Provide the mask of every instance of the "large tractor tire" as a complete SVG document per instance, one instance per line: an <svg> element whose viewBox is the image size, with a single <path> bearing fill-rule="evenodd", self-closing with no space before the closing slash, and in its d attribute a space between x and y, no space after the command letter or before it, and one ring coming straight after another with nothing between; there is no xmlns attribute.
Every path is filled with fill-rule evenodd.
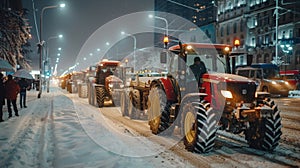
<svg viewBox="0 0 300 168"><path fill-rule="evenodd" d="M277 103L276 105L273 100L268 99L265 104L267 106L271 108L272 108L273 112L269 117L262 118L261 120L257 120L256 122L251 122L250 125L249 129L245 131L245 137L248 142L249 146L253 148L262 150L271 151L275 149L279 144L280 137L282 133L281 130L282 127L281 122L280 112L277 107Z"/></svg>
<svg viewBox="0 0 300 168"><path fill-rule="evenodd" d="M103 87L95 87L96 93L97 103L99 108L102 108L104 106L105 92L105 88Z"/></svg>
<svg viewBox="0 0 300 168"><path fill-rule="evenodd" d="M141 101L140 94L139 90L135 89L130 92L129 97L130 100L128 104L128 114L131 120L132 119L139 119L141 114L141 110L140 112L141 106Z"/></svg>
<svg viewBox="0 0 300 168"><path fill-rule="evenodd" d="M121 92L121 98L120 103L122 116L129 116L128 112L128 108L129 102L128 103L129 99L128 101L128 96L127 96L125 91L123 92Z"/></svg>
<svg viewBox="0 0 300 168"><path fill-rule="evenodd" d="M201 102L195 98L191 101L185 101L181 109L182 111L182 128L184 139L184 143L187 150L193 152L201 153L205 153L211 151L214 146L215 142L217 127L217 119L216 114L211 107L209 103Z"/></svg>
<svg viewBox="0 0 300 168"><path fill-rule="evenodd" d="M164 131L170 127L169 120L170 122L170 108L171 104L167 102L167 100L165 92L164 92L159 84L154 84L151 88L148 99L148 117L150 128L153 134L158 134Z"/></svg>

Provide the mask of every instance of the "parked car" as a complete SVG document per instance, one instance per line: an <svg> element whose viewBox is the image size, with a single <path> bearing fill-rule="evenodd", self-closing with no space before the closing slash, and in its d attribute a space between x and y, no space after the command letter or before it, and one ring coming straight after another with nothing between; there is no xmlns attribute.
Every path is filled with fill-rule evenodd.
<svg viewBox="0 0 300 168"><path fill-rule="evenodd" d="M279 67L273 64L261 63L263 64L253 64L250 66L241 66L237 67L236 72L236 74L250 78L256 81L257 85L257 91L264 92L269 92L272 96L281 97L286 97L288 96L288 92L292 89L290 85L287 81L283 80L279 73Z"/></svg>
<svg viewBox="0 0 300 168"><path fill-rule="evenodd" d="M292 90L300 90L300 74L299 70L282 70L281 72L280 70L280 74L283 78L285 80L288 82L289 82L290 86L291 86Z"/></svg>

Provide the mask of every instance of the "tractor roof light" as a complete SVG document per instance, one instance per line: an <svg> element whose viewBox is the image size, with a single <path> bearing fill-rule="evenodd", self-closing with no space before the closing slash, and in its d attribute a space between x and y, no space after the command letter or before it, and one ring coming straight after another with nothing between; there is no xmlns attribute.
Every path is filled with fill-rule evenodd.
<svg viewBox="0 0 300 168"><path fill-rule="evenodd" d="M234 42L234 46L236 47L240 46L240 40L239 39L235 39Z"/></svg>
<svg viewBox="0 0 300 168"><path fill-rule="evenodd" d="M164 36L164 40L163 38L164 43L168 43L169 41L169 40L168 36Z"/></svg>

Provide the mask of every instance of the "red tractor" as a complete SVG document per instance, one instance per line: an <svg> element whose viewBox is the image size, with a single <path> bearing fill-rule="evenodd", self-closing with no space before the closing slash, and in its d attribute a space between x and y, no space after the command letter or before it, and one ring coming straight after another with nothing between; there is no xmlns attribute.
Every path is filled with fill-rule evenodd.
<svg viewBox="0 0 300 168"><path fill-rule="evenodd" d="M231 46L220 44L202 44L198 43L180 44L170 48L160 57L169 65L168 70L169 76L153 80L150 85L150 89L148 99L148 121L152 133L159 134L172 133L175 127L180 128L184 141L187 150L202 153L210 151L214 146L217 129L225 130L234 134L238 134L243 133L250 147L265 150L272 150L278 146L281 134L281 118L276 104L270 98L270 94L263 92L256 92L256 86L255 81L244 77L225 72L230 72L230 56ZM200 57L209 71L202 76L203 81L201 85L195 81L195 77L188 66L192 64L195 57Z"/></svg>
<svg viewBox="0 0 300 168"><path fill-rule="evenodd" d="M109 100L113 102L113 104L118 106L120 102L120 94L123 89L124 85L122 80L113 74L116 74L117 69L120 65L120 61L104 60L100 62L99 62L96 69L95 84L96 99L97 101L98 107L103 107L104 105L105 100Z"/></svg>

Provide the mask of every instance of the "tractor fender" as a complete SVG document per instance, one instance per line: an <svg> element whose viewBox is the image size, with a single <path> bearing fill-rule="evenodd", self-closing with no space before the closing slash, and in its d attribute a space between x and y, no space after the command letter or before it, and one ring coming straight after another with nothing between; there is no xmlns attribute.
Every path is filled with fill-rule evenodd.
<svg viewBox="0 0 300 168"><path fill-rule="evenodd" d="M198 97L199 98L200 96L201 100L205 98L204 97L208 96L207 95L206 93L190 93L186 94L182 99L182 103L183 102L193 97Z"/></svg>
<svg viewBox="0 0 300 168"><path fill-rule="evenodd" d="M98 84L94 83L93 86L96 87L104 87L104 85L102 84Z"/></svg>
<svg viewBox="0 0 300 168"><path fill-rule="evenodd" d="M167 100L170 101L175 102L179 102L180 96L179 86L176 84L176 80L172 77L167 76L169 77L165 78L162 78L156 79L152 81L150 87L151 87L155 84L159 84L164 91L166 95Z"/></svg>

